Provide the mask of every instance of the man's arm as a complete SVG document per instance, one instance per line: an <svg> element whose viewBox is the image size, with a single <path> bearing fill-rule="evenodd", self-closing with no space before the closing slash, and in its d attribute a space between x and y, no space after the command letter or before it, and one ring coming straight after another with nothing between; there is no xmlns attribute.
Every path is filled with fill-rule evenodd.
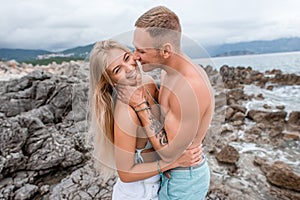
<svg viewBox="0 0 300 200"><path fill-rule="evenodd" d="M192 142L197 133L200 120L200 118L204 113L202 109L206 107L204 106L201 107L200 102L198 102L198 98L193 89L188 83L179 84L181 87L173 92L168 99L168 104L169 108L166 112L164 122L159 122L154 116L146 103L141 104L135 107L134 108L144 128L146 133L150 140L153 146L157 151L163 160L170 162L179 157L182 153Z"/></svg>

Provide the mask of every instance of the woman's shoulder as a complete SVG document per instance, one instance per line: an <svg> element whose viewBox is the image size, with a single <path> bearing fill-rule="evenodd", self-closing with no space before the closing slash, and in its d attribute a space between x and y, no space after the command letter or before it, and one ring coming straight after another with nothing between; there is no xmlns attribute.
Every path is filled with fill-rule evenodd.
<svg viewBox="0 0 300 200"><path fill-rule="evenodd" d="M140 124L139 120L135 112L132 107L118 99L117 99L115 104L114 111L114 118L120 120L128 119L132 119L133 122L137 124Z"/></svg>

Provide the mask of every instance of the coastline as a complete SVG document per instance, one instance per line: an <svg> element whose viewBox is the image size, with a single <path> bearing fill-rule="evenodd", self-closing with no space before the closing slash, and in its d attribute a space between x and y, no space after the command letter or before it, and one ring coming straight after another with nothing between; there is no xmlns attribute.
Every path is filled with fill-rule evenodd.
<svg viewBox="0 0 300 200"><path fill-rule="evenodd" d="M240 55L236 56L216 57L211 57L199 59L193 59L194 63L201 64L204 66L210 65L215 69L219 70L224 64L235 67L242 66L246 67L250 66L254 70L256 70L260 72L271 71L276 69L281 71L285 73L300 75L300 63L299 61L300 51L295 51L291 52L284 52L274 53L262 54Z"/></svg>
<svg viewBox="0 0 300 200"><path fill-rule="evenodd" d="M11 61L9 62L0 62L0 91L1 95L0 112L1 141L0 168L0 198L9 199L39 199L43 198L52 199L73 199L77 198L90 199L109 199L115 179L111 180L106 183L101 182L92 166L90 153L91 147L83 143L87 128L85 119L88 84L88 68L86 63L73 61L60 64L50 64L46 66L32 66ZM254 90L260 88L270 92L285 86L300 86L300 75L286 74L277 69L264 72L260 72L248 67L235 67L223 66L218 70L206 65L205 69L215 90L216 106L213 122L204 143L206 155L211 169L211 187L206 199L279 199L283 198L300 199L300 154L298 150L300 146L300 110L294 110L287 112L284 105L278 104L262 104L263 109L257 109L247 106L249 102L254 100L258 102L266 99L261 92L251 94L244 91L248 86L255 86ZM156 79L158 74L152 74Z"/></svg>

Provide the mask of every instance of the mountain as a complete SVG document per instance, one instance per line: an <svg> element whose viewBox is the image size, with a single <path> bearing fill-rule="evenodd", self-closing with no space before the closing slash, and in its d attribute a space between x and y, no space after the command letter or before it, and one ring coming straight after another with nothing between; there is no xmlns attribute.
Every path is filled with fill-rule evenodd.
<svg viewBox="0 0 300 200"><path fill-rule="evenodd" d="M280 39L267 41L267 40L233 43L223 44L221 45L204 47L205 50L195 43L190 42L183 45L183 49L190 57L194 58L198 58L204 56L208 53L211 57L224 56L244 55L249 54L257 54L270 53L281 52L300 51L300 37L294 37L290 38L282 38ZM94 44L89 44L89 45L77 47L58 52L53 52L42 50L11 49L0 49L0 60L9 60L13 59L19 62L36 60L43 59L47 59L53 57L64 57L80 59L85 59L88 55L92 48Z"/></svg>
<svg viewBox="0 0 300 200"><path fill-rule="evenodd" d="M59 53L68 54L72 54L73 56L83 58L87 56L90 52L94 45L94 43L92 44L90 44L86 46L82 46L69 49L65 50Z"/></svg>
<svg viewBox="0 0 300 200"><path fill-rule="evenodd" d="M13 59L19 61L23 61L27 60L36 59L38 55L41 55L50 54L51 52L43 50L35 50L17 49L11 49L4 48L0 49L0 59L3 60L11 60Z"/></svg>
<svg viewBox="0 0 300 200"><path fill-rule="evenodd" d="M17 49L12 49L4 48L0 49L0 60L15 60L19 62L31 61L38 60L47 59L55 57L71 57L76 58L85 59L88 54L91 50L94 44L90 44L86 46L77 47L69 49L62 51L54 52L43 50L37 50Z"/></svg>
<svg viewBox="0 0 300 200"><path fill-rule="evenodd" d="M266 41L259 41L243 42L226 44L215 46L208 47L207 49L209 53L212 57L221 56L230 56L234 55L251 54L255 54L272 53L281 52L300 51L300 38L298 37L294 37L290 38L283 38L274 40Z"/></svg>

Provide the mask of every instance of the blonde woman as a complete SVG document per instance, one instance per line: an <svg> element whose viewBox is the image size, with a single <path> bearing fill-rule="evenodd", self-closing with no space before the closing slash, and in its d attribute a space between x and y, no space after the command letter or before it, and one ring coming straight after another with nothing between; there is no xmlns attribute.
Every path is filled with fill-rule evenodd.
<svg viewBox="0 0 300 200"><path fill-rule="evenodd" d="M101 176L105 181L114 176L117 170L118 178L113 190L112 198L125 200L130 199L158 199L158 191L160 183L160 178L159 174L170 169L178 167L187 167L199 164L201 152L201 147L185 151L181 157L176 161L172 163L168 163L160 159L153 149L151 144L143 131L137 115L139 111L117 99L113 94L118 85L137 85L138 81L142 80L142 85L146 91L147 107L155 111L155 100L158 93L157 87L150 77L141 77L137 69L137 64L133 59L132 54L129 49L116 42L111 40L96 42L91 52L90 59L90 77L89 94L91 117L91 125L90 132L93 136L94 153L94 157Z"/></svg>

